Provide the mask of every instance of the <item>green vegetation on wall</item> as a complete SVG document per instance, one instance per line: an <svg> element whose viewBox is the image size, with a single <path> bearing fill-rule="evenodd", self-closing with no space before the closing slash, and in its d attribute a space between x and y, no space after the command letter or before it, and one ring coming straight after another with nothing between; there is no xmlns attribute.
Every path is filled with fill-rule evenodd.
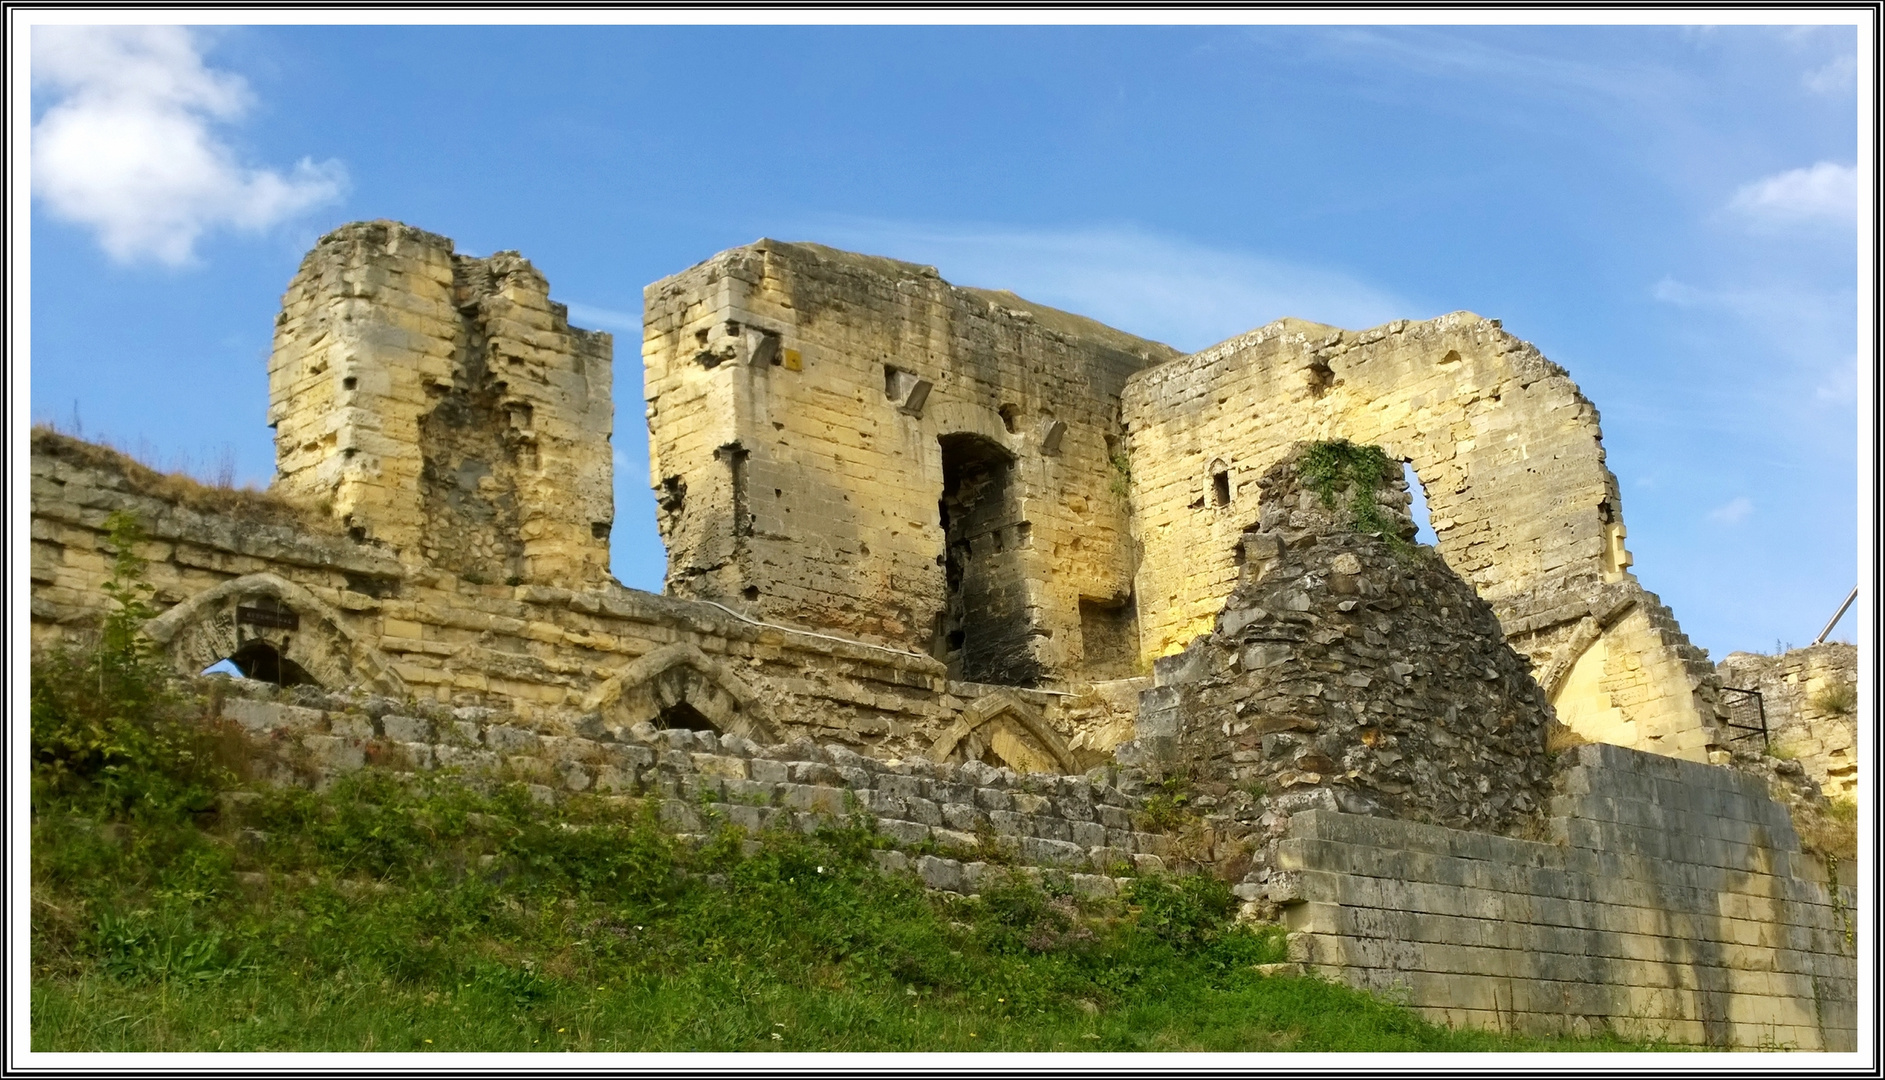
<svg viewBox="0 0 1885 1080"><path fill-rule="evenodd" d="M1375 493L1398 473L1398 467L1379 446L1355 444L1344 439L1311 443L1297 460L1297 471L1304 483L1316 492L1325 507L1335 509L1342 491L1352 492L1348 508L1357 532L1382 538L1397 554L1411 553L1413 547L1401 535L1396 523L1382 513Z"/></svg>

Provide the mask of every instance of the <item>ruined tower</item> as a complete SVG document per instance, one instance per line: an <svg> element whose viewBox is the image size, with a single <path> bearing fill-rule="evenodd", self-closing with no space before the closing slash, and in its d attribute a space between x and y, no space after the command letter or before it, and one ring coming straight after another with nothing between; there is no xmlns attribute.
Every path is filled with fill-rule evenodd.
<svg viewBox="0 0 1885 1080"><path fill-rule="evenodd" d="M1177 355L1174 350L1013 296L949 285L932 268L802 244L758 241L647 287L644 355L653 478L669 559L667 587L676 596L715 600L749 614L932 653L960 680L1013 685L1131 673L1139 649L1131 592L1134 567L1120 445L1119 396L1130 373Z"/></svg>
<svg viewBox="0 0 1885 1080"><path fill-rule="evenodd" d="M551 302L545 277L514 251L479 259L454 253L451 240L390 221L352 223L325 236L304 260L284 297L269 368L270 422L276 433L278 489L325 506L346 524L355 540L390 547L406 565L429 567L480 584L531 583L580 587L608 580L608 537L612 521L612 344L610 335L572 328L563 305Z"/></svg>

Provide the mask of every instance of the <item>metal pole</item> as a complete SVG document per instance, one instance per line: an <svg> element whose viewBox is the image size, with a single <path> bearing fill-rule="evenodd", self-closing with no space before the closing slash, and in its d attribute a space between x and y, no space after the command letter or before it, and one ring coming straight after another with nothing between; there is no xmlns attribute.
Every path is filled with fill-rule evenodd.
<svg viewBox="0 0 1885 1080"><path fill-rule="evenodd" d="M1859 590L1856 585L1852 591L1812 644L1817 645L1823 642L1856 599Z"/></svg>

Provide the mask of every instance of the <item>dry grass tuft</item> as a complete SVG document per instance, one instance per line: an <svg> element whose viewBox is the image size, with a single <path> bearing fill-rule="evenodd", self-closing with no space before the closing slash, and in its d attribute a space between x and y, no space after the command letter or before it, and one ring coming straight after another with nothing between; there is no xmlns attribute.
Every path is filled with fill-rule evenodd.
<svg viewBox="0 0 1885 1080"><path fill-rule="evenodd" d="M113 446L79 439L44 423L33 426L30 452L121 476L127 491L204 513L241 518L249 522L278 525L339 535L342 525L315 507L303 505L270 490L233 486L233 469L225 464L217 481L206 482L181 472L161 472Z"/></svg>

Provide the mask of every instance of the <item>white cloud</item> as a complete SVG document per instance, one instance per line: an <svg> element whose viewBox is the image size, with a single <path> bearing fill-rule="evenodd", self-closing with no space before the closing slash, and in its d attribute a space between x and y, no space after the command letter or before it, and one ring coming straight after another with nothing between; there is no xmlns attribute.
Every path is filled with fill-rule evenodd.
<svg viewBox="0 0 1885 1080"><path fill-rule="evenodd" d="M1707 516L1710 521L1720 524L1736 524L1745 520L1753 511L1753 503L1746 496L1739 496L1709 512Z"/></svg>
<svg viewBox="0 0 1885 1080"><path fill-rule="evenodd" d="M1848 53L1836 57L1824 66L1808 72L1802 76L1802 84L1812 92L1828 95L1850 93L1856 89L1857 63L1856 53Z"/></svg>
<svg viewBox="0 0 1885 1080"><path fill-rule="evenodd" d="M32 128L33 191L54 216L91 228L108 256L123 262L151 259L174 265L190 261L198 236L220 225L258 231L339 196L346 180L341 163L303 160L287 173L242 165L214 127L240 118L253 100L242 77L207 67L189 30L172 26L38 26L31 29L33 88L56 98Z"/></svg>
<svg viewBox="0 0 1885 1080"><path fill-rule="evenodd" d="M932 265L952 284L1012 291L1026 299L1090 317L1131 333L1193 351L1285 316L1359 329L1416 314L1406 300L1343 273L1249 254L1215 249L1131 228L1095 228L1058 231L1017 230L999 227L955 227L852 220L820 223L805 230L836 246Z"/></svg>
<svg viewBox="0 0 1885 1080"><path fill-rule="evenodd" d="M643 327L643 319L640 313L629 313L570 301L566 305L572 324L587 329L599 329L611 332L641 334Z"/></svg>
<svg viewBox="0 0 1885 1080"><path fill-rule="evenodd" d="M1819 220L1844 222L1853 220L1857 204L1857 176L1855 167L1820 161L1813 166L1786 171L1742 186L1728 203L1729 209L1757 221L1773 223Z"/></svg>

